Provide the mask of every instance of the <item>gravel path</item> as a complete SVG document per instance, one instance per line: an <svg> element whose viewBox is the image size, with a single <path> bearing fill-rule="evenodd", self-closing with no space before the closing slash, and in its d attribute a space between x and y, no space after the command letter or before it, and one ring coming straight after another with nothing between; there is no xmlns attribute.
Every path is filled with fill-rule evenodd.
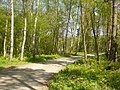
<svg viewBox="0 0 120 90"><path fill-rule="evenodd" d="M0 90L48 90L48 81L53 78L52 77L54 73L57 73L62 69L68 64L72 63L81 58L77 56L73 56L75 57L61 58L57 59L48 61L43 63L32 63L20 66L12 70L0 73Z"/></svg>

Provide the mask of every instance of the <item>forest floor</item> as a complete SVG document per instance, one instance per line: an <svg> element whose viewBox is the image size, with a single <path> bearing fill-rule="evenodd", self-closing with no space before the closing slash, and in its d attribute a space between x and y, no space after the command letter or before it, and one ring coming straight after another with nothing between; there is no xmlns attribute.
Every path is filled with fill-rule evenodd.
<svg viewBox="0 0 120 90"><path fill-rule="evenodd" d="M48 81L51 80L54 74L59 72L60 70L64 69L64 67L68 64L74 63L75 61L80 59L82 57L80 56L73 56L71 57L67 57L55 59L40 63L32 63L24 65L23 65L16 67L12 67L12 69L5 71L0 73L0 90L48 90Z"/></svg>

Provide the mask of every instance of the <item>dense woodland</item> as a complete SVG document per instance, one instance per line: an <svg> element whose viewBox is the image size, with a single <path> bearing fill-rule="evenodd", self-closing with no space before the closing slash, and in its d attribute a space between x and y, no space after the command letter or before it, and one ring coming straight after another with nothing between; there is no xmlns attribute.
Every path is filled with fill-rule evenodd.
<svg viewBox="0 0 120 90"><path fill-rule="evenodd" d="M50 81L49 86L49 90L120 90L120 31L120 0L0 0L0 72L5 72L6 68L9 71L9 67L5 66L13 66L19 63L26 62L26 58L29 58L27 62L32 62L37 63L42 61L69 55L80 55L82 52L81 59L76 62L72 64L67 66L64 70L62 70L57 74L55 74L53 80ZM90 57L91 53L95 56ZM22 84L25 82L23 80ZM35 81L37 81L35 77Z"/></svg>
<svg viewBox="0 0 120 90"><path fill-rule="evenodd" d="M84 57L86 61L87 59L87 53L95 53L97 61L99 61L99 53L104 52L105 52L107 59L113 61L117 61L120 53L119 50L120 43L119 39L120 35L119 34L120 15L119 9L120 11L119 4L119 0L67 0L69 1L63 0L0 0L0 51L0 55L5 57L8 56L11 61L13 57L20 57L20 61L21 59L22 61L24 56L28 56L28 57L32 55L34 59L36 55L47 54L62 54L75 52L76 55L78 51L79 52L83 52L84 50Z"/></svg>

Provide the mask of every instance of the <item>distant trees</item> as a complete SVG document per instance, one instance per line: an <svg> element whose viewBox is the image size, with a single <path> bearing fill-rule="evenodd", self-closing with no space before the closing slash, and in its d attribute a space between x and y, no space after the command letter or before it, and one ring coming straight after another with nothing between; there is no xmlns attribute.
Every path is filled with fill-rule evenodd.
<svg viewBox="0 0 120 90"><path fill-rule="evenodd" d="M71 53L75 52L77 55L79 51L84 52L84 57L86 61L87 59L87 53L91 53L91 52L96 54L96 60L99 61L99 53L102 52L106 52L106 56L107 56L109 60L114 61L117 59L117 47L119 43L117 42L117 38L119 34L117 34L117 29L118 31L117 25L119 24L118 19L119 19L117 14L119 14L118 9L118 0L109 1L99 0L68 0L70 1L63 0L28 0L4 0L0 1L0 30L1 28L0 35L0 50L1 48L0 54L4 56L4 57L8 57L8 55L11 61L13 57L20 57L20 60L24 60L24 56L33 56L34 59L36 55L45 54L60 54Z"/></svg>

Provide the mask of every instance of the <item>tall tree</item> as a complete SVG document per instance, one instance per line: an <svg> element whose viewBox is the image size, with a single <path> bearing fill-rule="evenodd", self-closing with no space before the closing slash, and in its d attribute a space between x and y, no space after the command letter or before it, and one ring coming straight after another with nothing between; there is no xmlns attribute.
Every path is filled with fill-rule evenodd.
<svg viewBox="0 0 120 90"><path fill-rule="evenodd" d="M67 26L66 30L65 35L64 45L63 52L66 53L67 45L67 41L69 28L70 18L72 6L72 0L69 1L68 16L67 25Z"/></svg>
<svg viewBox="0 0 120 90"><path fill-rule="evenodd" d="M58 40L59 36L58 38L59 33L59 29L58 16L58 10L59 0L54 0L55 6L55 18L56 26L54 30L53 31L53 53L58 53Z"/></svg>
<svg viewBox="0 0 120 90"><path fill-rule="evenodd" d="M23 35L24 33L23 40L21 50L20 58L21 62L23 60L24 50L26 39L26 35L27 23L26 10L25 8L26 6L27 1L26 3L24 0L22 0L23 4L23 8L24 20L24 28Z"/></svg>
<svg viewBox="0 0 120 90"><path fill-rule="evenodd" d="M77 39L76 50L76 54L75 52L76 56L79 49L80 39L80 29L77 29L79 16L80 6L80 0L78 0L77 13L77 14L76 18L77 16L75 28L77 31Z"/></svg>
<svg viewBox="0 0 120 90"><path fill-rule="evenodd" d="M33 54L33 58L35 58L36 50L36 37L37 29L36 31L37 27L38 18L38 14L39 10L38 12L40 1L41 0L37 0L37 5L35 18L34 25L33 35L32 46L33 51L32 54Z"/></svg>
<svg viewBox="0 0 120 90"><path fill-rule="evenodd" d="M112 12L112 25L111 38L111 43L110 54L109 59L115 62L116 60L117 62L117 41L116 43L117 35L117 21L118 7L118 0L112 0L113 5Z"/></svg>
<svg viewBox="0 0 120 90"><path fill-rule="evenodd" d="M13 2L14 4L13 0L11 0L10 4L11 2L11 38L10 51L10 62L12 60L13 56L13 50L14 46L13 48L14 42L14 9Z"/></svg>

